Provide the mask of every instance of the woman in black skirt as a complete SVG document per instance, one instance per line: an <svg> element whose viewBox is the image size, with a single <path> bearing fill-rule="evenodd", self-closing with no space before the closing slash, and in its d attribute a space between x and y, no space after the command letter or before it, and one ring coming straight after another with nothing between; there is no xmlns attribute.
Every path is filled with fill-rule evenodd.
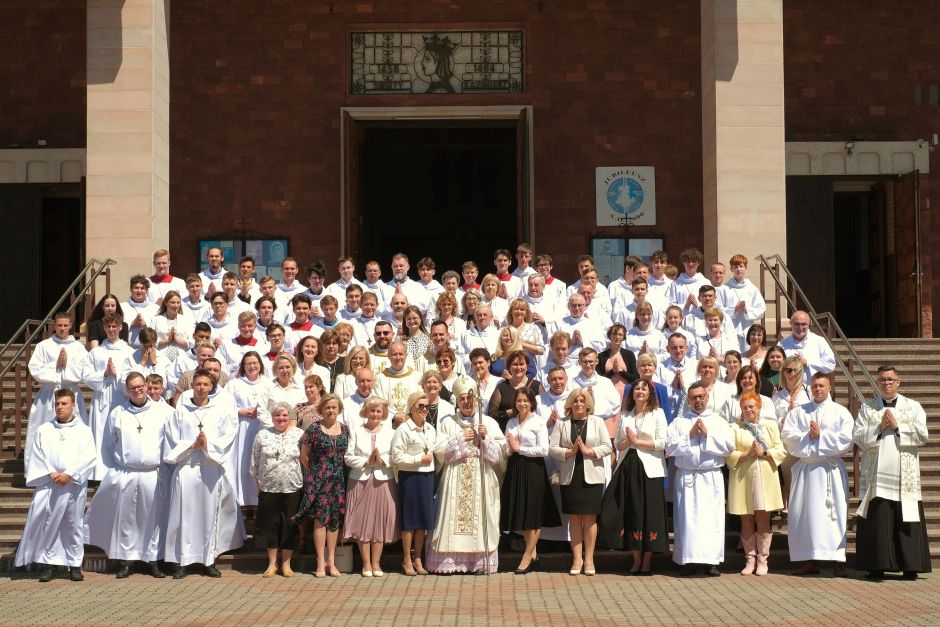
<svg viewBox="0 0 940 627"><path fill-rule="evenodd" d="M537 406L535 394L526 386L515 391L514 398L515 416L509 420L505 430L508 465L501 492L500 526L503 531L522 531L525 542L525 550L516 573L520 575L528 574L537 564L536 548L542 526L552 527L559 526L561 522L551 492L545 464L549 441L546 423L534 413Z"/></svg>
<svg viewBox="0 0 940 627"><path fill-rule="evenodd" d="M625 452L613 476L603 499L600 523L602 543L612 548L632 550L633 564L629 573L636 575L651 575L652 553L665 553L668 549L668 541L665 528L666 510L664 491L665 464L664 449L667 427L666 417L648 383L641 380L634 385L625 401L620 425L617 432L616 449Z"/></svg>
<svg viewBox="0 0 940 627"><path fill-rule="evenodd" d="M286 403L277 403L271 410L272 426L258 432L253 442L250 473L257 483L259 494L259 505L256 513L254 541L257 547L267 551L269 562L264 574L265 578L273 577L278 571L278 551L281 555L281 575L290 578L293 574L290 563L293 550L296 543L298 527L291 519L300 504L303 479L300 457L300 440L304 432L292 424L292 408Z"/></svg>
<svg viewBox="0 0 940 627"><path fill-rule="evenodd" d="M568 574L577 576L583 569L584 575L595 575L594 552L597 536L597 516L600 512L605 480L604 458L612 452L609 434L602 418L592 415L594 405L592 396L583 389L576 389L570 393L565 403L566 418L557 422L550 438L550 455L559 462L559 478L562 508L562 512L569 515L569 530L574 562Z"/></svg>

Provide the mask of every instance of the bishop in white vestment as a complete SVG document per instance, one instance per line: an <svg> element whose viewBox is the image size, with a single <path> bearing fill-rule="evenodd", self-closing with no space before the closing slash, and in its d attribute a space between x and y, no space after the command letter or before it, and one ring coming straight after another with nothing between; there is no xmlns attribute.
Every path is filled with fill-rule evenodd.
<svg viewBox="0 0 940 627"><path fill-rule="evenodd" d="M162 465L162 450L166 427L173 414L173 408L165 402L154 402L147 396L144 376L135 372L125 379L128 400L113 409L104 430L102 445L102 461L108 469L96 492L86 515L85 543L103 548L109 559L122 560L117 578L126 578L130 573L130 561L148 562L152 576L159 578L164 576L157 566L166 519L168 496L168 469Z"/></svg>
<svg viewBox="0 0 940 627"><path fill-rule="evenodd" d="M231 395L222 393L211 395L212 381L207 372L200 368L193 378L193 389L184 393L168 425L164 447L164 462L175 465L172 476L164 560L180 564L173 578L186 577L186 566L195 563L205 564L207 576L219 577L220 573L213 565L218 555L242 546L245 539L244 524L231 481L224 471L238 430L237 411Z"/></svg>
<svg viewBox="0 0 940 627"><path fill-rule="evenodd" d="M453 385L458 408L457 415L447 416L439 425L435 455L443 467L437 499L437 518L427 557L428 570L435 573L496 573L498 564L497 550L500 536L500 485L505 467L505 438L495 420L477 412L477 384L466 378L461 378Z"/></svg>
<svg viewBox="0 0 940 627"><path fill-rule="evenodd" d="M845 560L848 489L847 475L842 457L851 450L853 441L853 420L847 409L833 401L830 396L831 386L828 375L817 372L810 383L811 402L795 408L788 413L780 436L788 453L798 458L792 469L792 480L789 498L788 529L790 561L809 561L793 574L801 575L814 574L819 571L813 560L834 561L836 576L845 576Z"/></svg>
<svg viewBox="0 0 940 627"><path fill-rule="evenodd" d="M674 419L668 428L665 449L666 456L674 458L676 470L674 485L674 523L675 535L673 559L677 564L688 565L685 575L694 575L696 565L710 565L705 574L712 576L721 575L717 567L724 559L725 533L725 500L724 481L721 470L725 463L724 458L734 450L733 433L728 423L708 408L707 390L700 382L690 385L687 398L689 405L685 411Z"/></svg>
<svg viewBox="0 0 940 627"><path fill-rule="evenodd" d="M74 392L67 390L57 390L55 399L56 419L42 425L37 429L25 470L26 485L35 489L24 530L16 552L15 565L22 566L34 563L45 565L40 574L39 581L50 581L54 575L53 566L69 566L71 580L82 581L81 567L84 555L83 532L83 519L88 481L97 460L95 445L91 430L76 414Z"/></svg>

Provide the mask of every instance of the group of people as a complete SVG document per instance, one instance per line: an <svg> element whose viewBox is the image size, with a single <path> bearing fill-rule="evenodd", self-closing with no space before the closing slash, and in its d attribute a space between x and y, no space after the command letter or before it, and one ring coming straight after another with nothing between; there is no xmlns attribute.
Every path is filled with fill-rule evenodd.
<svg viewBox="0 0 940 627"><path fill-rule="evenodd" d="M183 280L171 275L168 251L154 253L154 275L132 277L127 301L106 294L89 321L84 345L73 337L69 315L55 317L55 334L35 347L28 370L41 387L30 414L25 457L27 485L37 488L15 564L39 564L42 582L54 577L54 566L69 566L72 579L80 579L84 543L98 546L119 563L118 578L130 576L132 561L146 562L153 577L164 576L157 561L175 564L175 579L199 563L207 576L219 577L215 558L247 541L243 512L255 518L254 543L269 554L264 576L292 576L291 553L312 538L317 558L315 577L339 576L334 554L340 537L358 544L364 577L380 577L383 545L402 540L404 574L495 573L506 534L520 534L524 548L517 575L538 567L539 538L571 541L571 575L593 575L596 544L633 552L632 574L651 574L653 553L668 553L667 506L673 504L674 558L687 574L717 575L724 556L726 514L740 515L746 574L766 575L771 541L770 514L788 508L790 559L805 562L798 574L818 572L818 561L832 561L844 576L848 492L843 457L856 444L864 452L857 564L875 578L896 570L911 578L930 569L916 452L928 439L921 405L896 393L901 380L891 366L878 370L879 395L853 419L830 395L835 359L827 340L811 332L805 311L791 315L793 334L765 348L763 295L746 277L747 258L735 254L727 283L724 264L712 263L707 280L698 271L703 255L693 248L680 254L683 271L670 279L666 252L654 252L649 263L628 256L623 277L603 286L588 255L578 260L580 279L569 287L552 275L552 259L521 244L514 257L501 248L494 256L494 271L477 282L479 267L472 261L436 280L434 261L422 258L414 281L406 255L392 257L392 281L382 282L379 263L368 262L364 280L357 279L352 258L338 259L339 278L328 286L323 262L308 266L309 287L297 281L298 263L285 258L279 281L268 275L256 281L251 257L239 260L237 273L226 271L221 249L208 249L206 269ZM85 512L88 480L101 482ZM90 409L83 406L82 384L94 390Z"/></svg>

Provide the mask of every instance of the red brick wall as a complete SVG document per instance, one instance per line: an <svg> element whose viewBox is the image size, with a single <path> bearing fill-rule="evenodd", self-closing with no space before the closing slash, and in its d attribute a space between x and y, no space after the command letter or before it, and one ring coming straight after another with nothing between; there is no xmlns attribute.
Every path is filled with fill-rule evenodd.
<svg viewBox="0 0 940 627"><path fill-rule="evenodd" d="M0 148L17 147L37 147L37 140L45 140L48 147L86 147L86 107L85 92L86 68L86 0L4 0L0 5L0 40L3 52L0 64Z"/></svg>
<svg viewBox="0 0 940 627"><path fill-rule="evenodd" d="M837 141L850 140L891 141L931 139L932 134L940 132L940 108L929 100L931 85L935 91L940 85L940 39L934 29L940 21L940 5L933 0L911 0L901 3L861 3L848 0L788 0L784 6L786 118L786 140L791 141ZM940 303L940 272L932 272L930 250L940 249L940 229L930 228L932 207L940 207L940 184L932 181L935 174L921 176L922 217L921 221L924 279L933 302ZM940 172L940 153L934 152L929 159L931 172ZM940 315L933 319L934 335L940 334ZM922 96L921 105L915 103L915 91L919 85Z"/></svg>
<svg viewBox="0 0 940 627"><path fill-rule="evenodd" d="M560 275L575 275L575 258L588 251L589 235L603 234L594 225L594 167L608 165L655 165L660 228L634 231L638 235L664 232L670 252L702 243L701 186L700 17L697 2L599 0L587 3L500 0L352 2L231 0L176 3L171 14L171 238L177 259L196 266L197 239L235 228L239 219L248 219L253 230L292 234L292 251L304 264L315 257L335 258L339 252L340 158L340 106L394 106L485 104L532 104L534 121L536 240L538 250L553 253ZM484 26L494 22L525 28L526 92L518 95L458 96L348 96L348 29L359 24L403 24L429 26Z"/></svg>

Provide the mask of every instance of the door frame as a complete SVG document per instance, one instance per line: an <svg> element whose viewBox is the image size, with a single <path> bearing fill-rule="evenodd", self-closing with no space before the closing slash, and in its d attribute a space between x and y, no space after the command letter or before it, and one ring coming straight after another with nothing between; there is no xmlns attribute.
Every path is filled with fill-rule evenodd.
<svg viewBox="0 0 940 627"><path fill-rule="evenodd" d="M358 244L352 240L359 229L352 224L354 205L358 203L349 189L351 173L355 166L353 159L359 159L349 148L350 140L359 136L359 122L364 121L406 122L431 121L515 120L524 126L523 148L525 159L519 174L524 183L520 200L523 212L522 221L519 229L522 240L535 247L533 113L531 105L501 105L497 106L438 106L416 107L340 107L340 171L340 247L342 256L358 253Z"/></svg>

